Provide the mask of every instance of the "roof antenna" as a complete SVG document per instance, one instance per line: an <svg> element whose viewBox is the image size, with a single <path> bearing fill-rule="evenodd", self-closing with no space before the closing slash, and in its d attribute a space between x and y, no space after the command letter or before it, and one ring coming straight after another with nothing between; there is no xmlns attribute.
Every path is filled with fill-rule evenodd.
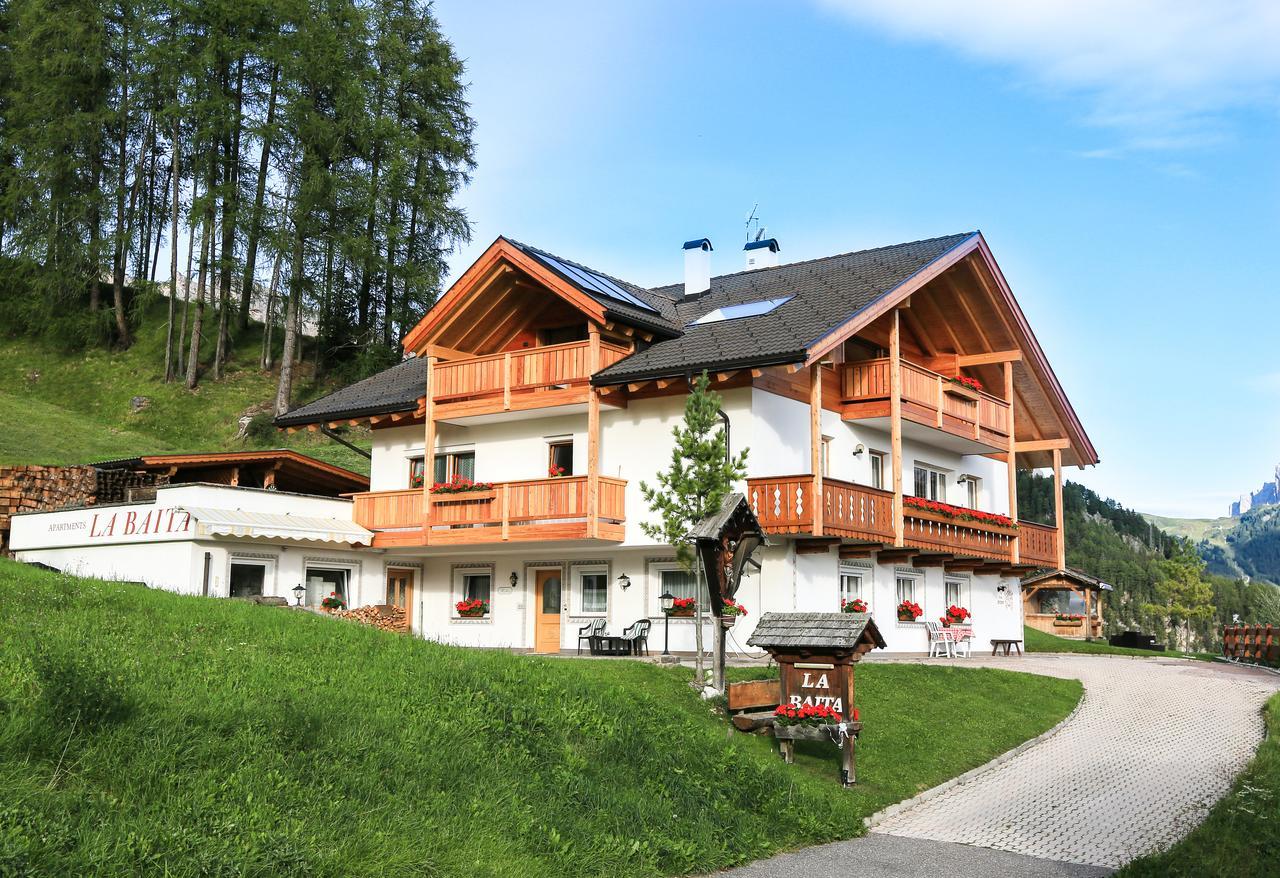
<svg viewBox="0 0 1280 878"><path fill-rule="evenodd" d="M752 241L752 225L755 224L756 230L756 236L755 240L759 240L764 231L760 227L758 213L758 202L752 205L753 207L746 218L746 240L748 243Z"/></svg>

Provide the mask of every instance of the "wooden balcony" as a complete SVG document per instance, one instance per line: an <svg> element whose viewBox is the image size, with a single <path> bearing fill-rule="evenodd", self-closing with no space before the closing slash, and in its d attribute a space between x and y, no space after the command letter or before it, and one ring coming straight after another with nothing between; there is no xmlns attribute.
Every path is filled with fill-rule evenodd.
<svg viewBox="0 0 1280 878"><path fill-rule="evenodd" d="M431 378L437 420L470 416L586 403L589 393L590 365L590 341L581 341L440 362L434 365ZM601 341L599 370L611 365L631 354L627 348Z"/></svg>
<svg viewBox="0 0 1280 878"><path fill-rule="evenodd" d="M902 377L902 409L904 421L939 430L976 443L990 449L1007 450L1011 442L1010 403L987 393L960 386L944 376L904 360L901 365ZM890 415L891 378L889 357L843 364L841 370L842 416L847 420L889 419Z"/></svg>
<svg viewBox="0 0 1280 878"><path fill-rule="evenodd" d="M1055 566L1057 529L1022 522L1017 529L992 523L953 519L943 515L907 506L904 510L904 546L928 552L995 562L1011 562L1014 537L1023 537L1019 563ZM894 542L893 493L828 478L823 480L823 536L891 546ZM812 534L816 497L814 479L808 474L748 479L748 499L765 531L776 534ZM1031 558L1026 553L1027 544L1031 546Z"/></svg>
<svg viewBox="0 0 1280 878"><path fill-rule="evenodd" d="M354 494L354 521L375 533L374 547L441 545L470 545L522 541L582 540L591 538L587 509L588 476L572 476L497 483L492 490L431 495L431 522L424 529L422 488ZM600 476L599 481L598 512L598 534L595 539L619 542L624 538L624 480Z"/></svg>

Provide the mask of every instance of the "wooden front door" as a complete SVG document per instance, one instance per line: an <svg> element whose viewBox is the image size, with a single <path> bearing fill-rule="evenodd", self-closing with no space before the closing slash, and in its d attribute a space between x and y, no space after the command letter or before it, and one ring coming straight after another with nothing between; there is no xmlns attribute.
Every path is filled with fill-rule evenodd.
<svg viewBox="0 0 1280 878"><path fill-rule="evenodd" d="M386 585L386 604L404 610L406 617L406 626L411 626L413 597L414 571L406 569L388 569Z"/></svg>
<svg viewBox="0 0 1280 878"><path fill-rule="evenodd" d="M535 651L541 653L555 653L561 650L561 573L559 569L537 570L536 577Z"/></svg>

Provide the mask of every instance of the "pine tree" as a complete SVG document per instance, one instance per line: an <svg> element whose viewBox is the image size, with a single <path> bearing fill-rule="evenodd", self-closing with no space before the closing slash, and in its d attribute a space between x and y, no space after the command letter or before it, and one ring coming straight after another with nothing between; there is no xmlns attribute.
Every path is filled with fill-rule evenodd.
<svg viewBox="0 0 1280 878"><path fill-rule="evenodd" d="M693 544L689 536L695 525L719 509L736 482L745 478L747 449L732 457L728 454L727 439L719 420L722 397L709 388L709 375L704 371L693 383L686 401L683 424L672 428L674 443L670 462L666 470L657 474L655 486L640 482L642 494L650 510L658 516L658 522L645 522L640 525L646 535L674 547L678 561L688 571L695 572L699 595L703 594L703 572L697 563ZM696 604L695 631L697 656L695 666L696 679L700 688L705 682L702 633L704 602L700 600ZM717 638L723 637L723 629L717 623L713 629Z"/></svg>

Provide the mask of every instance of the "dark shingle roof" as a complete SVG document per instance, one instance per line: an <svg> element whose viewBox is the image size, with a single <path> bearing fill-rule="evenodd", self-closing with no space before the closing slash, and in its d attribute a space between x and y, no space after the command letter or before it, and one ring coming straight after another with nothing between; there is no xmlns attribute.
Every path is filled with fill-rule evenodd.
<svg viewBox="0 0 1280 878"><path fill-rule="evenodd" d="M596 384L611 384L701 370L788 363L803 359L808 348L856 314L898 287L933 262L976 234L965 233L714 277L708 292L686 299L680 284L650 290L648 301L664 302L663 311L684 328L682 336L662 341L603 370L597 377ZM691 322L719 307L787 296L794 297L767 314L695 325Z"/></svg>
<svg viewBox="0 0 1280 878"><path fill-rule="evenodd" d="M1064 580L1083 587L1110 591L1114 588L1108 583L1077 570L1069 568L1043 571L1020 581L1023 588L1055 580Z"/></svg>
<svg viewBox="0 0 1280 878"><path fill-rule="evenodd" d="M395 412L414 410L425 392L426 376L426 359L411 358L381 372L290 411L274 420L277 427L284 427Z"/></svg>
<svg viewBox="0 0 1280 878"><path fill-rule="evenodd" d="M869 614L849 613L764 613L746 643L751 646L767 648L818 647L852 649L866 636L879 648L884 648L886 644Z"/></svg>

